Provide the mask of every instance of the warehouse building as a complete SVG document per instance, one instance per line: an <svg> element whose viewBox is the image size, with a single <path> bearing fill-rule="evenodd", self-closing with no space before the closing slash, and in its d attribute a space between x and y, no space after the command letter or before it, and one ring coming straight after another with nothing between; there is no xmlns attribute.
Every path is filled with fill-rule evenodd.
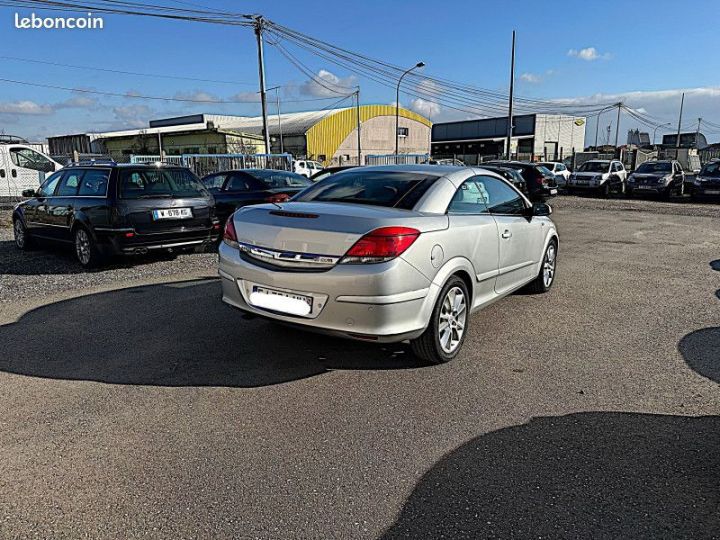
<svg viewBox="0 0 720 540"><path fill-rule="evenodd" d="M513 115L513 131L511 141L511 152L514 158L552 160L561 159L571 154L575 150L582 150L584 146L586 119L582 117L554 114ZM455 157L470 165L484 161L505 156L508 121L508 117L498 117L454 122L437 123L432 126L432 153L434 157Z"/></svg>
<svg viewBox="0 0 720 540"><path fill-rule="evenodd" d="M133 155L158 155L162 151L169 155L189 154L266 153L262 135L262 116L251 117L205 114L199 114L150 121L148 128L110 132L63 136L49 138L51 152L66 154L70 152L108 154L115 158ZM297 159L313 159L328 165L356 164L358 159L357 108L347 108L269 115L268 124L271 144L270 153L290 153ZM362 157L372 154L389 154L395 152L395 107L387 105L367 105L359 107ZM399 153L429 153L431 122L415 112L399 108Z"/></svg>

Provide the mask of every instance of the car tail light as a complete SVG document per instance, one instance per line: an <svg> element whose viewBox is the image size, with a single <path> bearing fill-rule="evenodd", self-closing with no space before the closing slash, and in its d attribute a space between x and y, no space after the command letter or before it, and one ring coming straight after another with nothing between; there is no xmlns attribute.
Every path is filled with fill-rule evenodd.
<svg viewBox="0 0 720 540"><path fill-rule="evenodd" d="M232 247L237 248L238 246L237 236L234 224L233 216L231 215L226 222L224 231L223 236L223 242Z"/></svg>
<svg viewBox="0 0 720 540"><path fill-rule="evenodd" d="M274 194L270 196L265 199L265 202L272 203L287 202L290 198L290 196L284 193L280 193L278 194Z"/></svg>
<svg viewBox="0 0 720 540"><path fill-rule="evenodd" d="M366 234L355 243L339 262L343 264L368 264L386 262L402 254L413 244L420 234L417 229L405 227L381 227Z"/></svg>

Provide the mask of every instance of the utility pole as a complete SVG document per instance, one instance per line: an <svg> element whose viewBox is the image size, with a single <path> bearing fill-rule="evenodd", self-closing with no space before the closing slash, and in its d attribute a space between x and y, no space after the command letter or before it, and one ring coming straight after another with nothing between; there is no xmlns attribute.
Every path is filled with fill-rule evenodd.
<svg viewBox="0 0 720 540"><path fill-rule="evenodd" d="M263 31L264 19L260 14L254 17L254 24L257 43L258 54L259 74L260 91L263 122L263 133L266 153L270 153L270 142L268 126L267 111L267 104L265 84L265 74L262 29Z"/></svg>
<svg viewBox="0 0 720 540"><path fill-rule="evenodd" d="M595 150L597 150L598 146L598 133L599 129L600 117L602 113L605 109L602 110L597 113L596 123L595 144Z"/></svg>
<svg viewBox="0 0 720 540"><path fill-rule="evenodd" d="M676 142L676 152L675 159L677 159L679 154L680 140L680 136L682 120L684 101L684 91L681 96L681 101L679 117L678 124Z"/></svg>
<svg viewBox="0 0 720 540"><path fill-rule="evenodd" d="M616 123L615 140L615 145L616 151L618 147L619 135L620 115L622 106L622 102L618 102L617 105L617 119Z"/></svg>
<svg viewBox="0 0 720 540"><path fill-rule="evenodd" d="M516 34L514 29L512 35L511 63L510 76L508 110L508 124L507 129L506 152L506 156L509 161L511 158L511 146L513 123L513 102L514 84L515 62L515 44Z"/></svg>
<svg viewBox="0 0 720 540"><path fill-rule="evenodd" d="M698 126L697 126L695 142L696 149L699 149L699 137L702 118L698 118Z"/></svg>
<svg viewBox="0 0 720 540"><path fill-rule="evenodd" d="M355 93L356 111L357 133L357 152L358 166L362 166L361 140L361 129L360 106L360 90L359 85Z"/></svg>

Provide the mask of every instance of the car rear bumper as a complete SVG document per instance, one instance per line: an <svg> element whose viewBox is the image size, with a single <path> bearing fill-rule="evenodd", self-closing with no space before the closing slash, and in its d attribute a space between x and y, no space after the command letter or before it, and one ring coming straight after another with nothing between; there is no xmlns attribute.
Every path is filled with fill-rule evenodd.
<svg viewBox="0 0 720 540"><path fill-rule="evenodd" d="M183 232L152 234L139 234L130 228L124 229L109 229L96 231L101 246L108 252L114 254L141 254L154 251L169 250L185 251L190 250L202 250L217 243L220 232L219 228L212 227Z"/></svg>
<svg viewBox="0 0 720 540"><path fill-rule="evenodd" d="M396 342L415 338L423 332L429 319L438 288L401 257L385 263L369 265L338 265L324 272L303 272L269 271L241 258L238 250L222 243L219 248L219 266L224 302L245 312L312 330L341 337L378 342ZM308 315L292 315L254 305L250 295L258 287L283 293L303 296L311 299L312 309Z"/></svg>

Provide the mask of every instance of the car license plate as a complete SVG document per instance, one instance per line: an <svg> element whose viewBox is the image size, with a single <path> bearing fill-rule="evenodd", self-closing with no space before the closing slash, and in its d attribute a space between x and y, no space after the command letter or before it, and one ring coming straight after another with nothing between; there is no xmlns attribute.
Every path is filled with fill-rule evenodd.
<svg viewBox="0 0 720 540"><path fill-rule="evenodd" d="M254 285L249 299L253 306L287 314L306 316L312 313L313 298L308 296L271 289Z"/></svg>
<svg viewBox="0 0 720 540"><path fill-rule="evenodd" d="M710 195L720 195L720 190L705 190L705 194Z"/></svg>
<svg viewBox="0 0 720 540"><path fill-rule="evenodd" d="M655 189L651 186L647 185L640 185L636 187L639 189L644 190Z"/></svg>
<svg viewBox="0 0 720 540"><path fill-rule="evenodd" d="M550 194L553 195L557 195L558 191L558 190L554 188L550 190Z"/></svg>
<svg viewBox="0 0 720 540"><path fill-rule="evenodd" d="M152 211L152 215L154 220L168 219L185 219L192 218L192 212L191 208L172 208L168 209L157 209Z"/></svg>

